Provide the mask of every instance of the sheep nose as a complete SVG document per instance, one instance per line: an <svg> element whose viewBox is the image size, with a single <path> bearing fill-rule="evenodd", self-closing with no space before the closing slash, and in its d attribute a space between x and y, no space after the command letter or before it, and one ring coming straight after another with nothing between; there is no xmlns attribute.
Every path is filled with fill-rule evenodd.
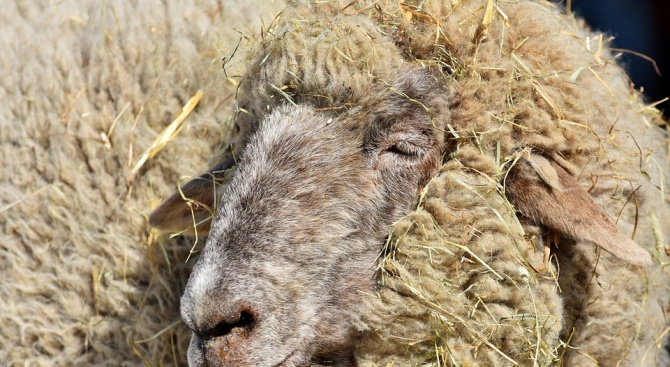
<svg viewBox="0 0 670 367"><path fill-rule="evenodd" d="M208 328L202 328L196 332L199 340L188 349L196 347L200 351L193 351L189 350L189 354L200 355L212 366L233 366L238 365L238 361L242 360L247 349L252 331L257 321L255 313L248 308L239 308L234 312L227 312L218 316L210 315L210 321L212 326Z"/></svg>
<svg viewBox="0 0 670 367"><path fill-rule="evenodd" d="M221 317L211 329L203 330L202 335L201 334L203 340L211 340L217 338L244 334L245 338L253 327L255 323L255 318L253 313L245 308L233 314L235 317L229 317L225 316Z"/></svg>

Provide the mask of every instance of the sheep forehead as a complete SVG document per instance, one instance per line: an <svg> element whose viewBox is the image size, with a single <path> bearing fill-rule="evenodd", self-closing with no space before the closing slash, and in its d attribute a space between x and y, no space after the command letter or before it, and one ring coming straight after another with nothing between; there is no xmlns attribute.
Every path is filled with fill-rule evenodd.
<svg viewBox="0 0 670 367"><path fill-rule="evenodd" d="M362 196L375 196L376 192L361 194L360 182L373 180L372 173L362 169L368 164L362 154L361 144L362 135L355 132L352 124L363 129L363 124L349 121L334 121L330 117L316 113L308 107L290 107L280 109L266 118L248 144L239 168L228 190L223 195L221 204L209 237L220 238L242 222L249 222L252 217L255 223L245 223L245 227L254 229L256 239L263 236L270 238L270 227L260 227L258 221L279 217L286 207L268 204L288 203L292 200L303 202L300 210L314 214L317 207L335 216L334 207L341 209L335 217L351 222L355 216L351 213L356 209L351 204ZM294 226L300 213L284 212L291 215L281 221L288 226ZM308 223L317 221L319 216L299 219ZM250 204L251 200L259 206ZM333 223L329 221L324 228Z"/></svg>
<svg viewBox="0 0 670 367"><path fill-rule="evenodd" d="M333 121L330 117L316 113L310 108L301 106L281 109L265 119L247 147L241 176L246 183L257 182L259 178L269 172L290 175L284 178L293 178L290 170L299 166L302 170L317 172L318 176L301 175L302 183L317 182L325 183L332 172L323 169L329 165L337 166L341 170L352 171L360 167L349 165L335 165L342 162L352 163L361 157L362 134L352 130L362 130L366 127L349 119Z"/></svg>

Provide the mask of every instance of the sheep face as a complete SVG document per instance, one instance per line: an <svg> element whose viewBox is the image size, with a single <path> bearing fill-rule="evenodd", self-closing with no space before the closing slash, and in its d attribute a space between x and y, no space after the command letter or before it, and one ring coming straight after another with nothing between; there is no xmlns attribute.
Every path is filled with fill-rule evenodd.
<svg viewBox="0 0 670 367"><path fill-rule="evenodd" d="M280 107L264 119L248 143L237 169L221 199L222 203L212 224L208 240L188 282L181 304L182 317L193 333L188 356L190 366L260 366L353 365L353 347L358 335L354 324L364 292L374 291L375 263L390 225L414 206L419 188L438 170L442 137L424 101L427 94L436 94L429 77L419 73L405 77L390 88L386 87L358 110L339 116L328 115L305 106Z"/></svg>

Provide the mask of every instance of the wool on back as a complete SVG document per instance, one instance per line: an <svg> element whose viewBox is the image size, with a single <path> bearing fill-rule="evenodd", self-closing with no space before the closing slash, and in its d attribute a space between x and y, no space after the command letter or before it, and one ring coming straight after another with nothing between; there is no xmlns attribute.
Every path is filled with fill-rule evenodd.
<svg viewBox="0 0 670 367"><path fill-rule="evenodd" d="M0 294L0 366L123 366L185 364L185 347L191 334L180 324L179 297L188 274L186 262L192 239L160 240L149 232L145 218L162 193L171 191L181 176L198 173L216 148L236 87L221 70L221 57L231 55L243 33L255 34L263 22L269 23L283 5L278 2L187 2L157 1L101 3L97 1L11 2L2 3L0 40L2 72L0 76L0 166L0 267L3 277ZM137 159L199 89L205 91L198 108L188 119L181 133L131 180L131 170ZM230 76L241 74L240 53L226 65Z"/></svg>

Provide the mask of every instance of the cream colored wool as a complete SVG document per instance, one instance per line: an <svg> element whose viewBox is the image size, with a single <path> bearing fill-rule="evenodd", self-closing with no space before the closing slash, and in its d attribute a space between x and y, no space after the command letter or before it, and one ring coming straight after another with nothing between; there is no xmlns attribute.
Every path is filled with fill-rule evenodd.
<svg viewBox="0 0 670 367"><path fill-rule="evenodd" d="M203 168L220 140L219 130L228 117L236 88L221 71L221 58L233 52L242 35L258 33L262 22L269 23L284 4L260 1L153 1L131 2L70 1L6 1L0 11L0 98L0 273L0 366L136 366L183 365L190 332L180 323L179 296L188 274L186 260L192 239L156 241L150 238L145 216L164 194L171 191L181 175L193 175ZM131 165L200 88L205 94L180 135L130 181ZM242 73L240 53L228 64L230 77Z"/></svg>
<svg viewBox="0 0 670 367"><path fill-rule="evenodd" d="M349 1L288 10L257 43L239 92L240 123L256 120L275 104L310 103L337 113L357 106L374 84L391 83L403 68L426 67L452 88L446 163L427 189L417 211L395 225L388 255L381 263L379 293L369 296L359 325L366 333L357 354L361 365L400 366L425 365L498 366L539 364L590 365L662 365L667 357L657 341L666 325L668 275L660 265L645 270L629 266L591 244L560 241L553 266L540 272L545 231L523 219L518 222L496 183L503 181L505 160L524 147L562 155L574 165L581 182L627 234L632 234L636 217L635 241L666 263L665 247L669 238L667 135L660 132L653 111L645 110L609 52L599 47L600 38L545 2L497 1L490 26L482 27L487 1L423 1L421 10L387 1L360 1L344 9ZM6 71L0 77L0 145L3 169L0 173L0 267L5 278L0 289L0 365L150 365L183 364L188 334L178 319L178 298L185 275L190 241L150 241L144 216L159 197L172 191L180 175L201 172L218 142L235 88L220 70L220 58L229 54L238 42L237 28L247 35L258 29L258 6L246 3L106 5L11 3L0 12L2 26L0 63ZM205 97L180 135L131 182L127 181L131 164L198 89L205 89ZM279 7L262 1L266 25ZM241 70L240 55L233 59L230 76ZM100 133L108 133L116 120L108 149Z"/></svg>
<svg viewBox="0 0 670 367"><path fill-rule="evenodd" d="M399 242L396 250L386 259L383 269L379 301L370 304L367 322L374 336L366 339L359 352L364 365L422 365L435 362L437 353L444 364L468 366L477 365L511 365L513 361L530 366L535 358L542 365L550 364L560 345L559 336L562 324L562 302L550 273L536 274L524 263L541 264L543 255L524 239L513 211L497 190L494 183L478 173L466 173L463 166L454 161L446 164L438 177L429 185L423 207L395 225L393 235ZM419 325L408 332L405 325ZM381 354L377 348L380 344L385 346Z"/></svg>
<svg viewBox="0 0 670 367"><path fill-rule="evenodd" d="M257 120L279 103L309 103L328 111L344 111L357 105L374 85L388 85L407 68L427 68L454 91L445 97L450 103L450 117L442 116L448 125L445 164L440 175L431 182L417 210L395 225L388 252L380 267L380 290L369 298L359 325L366 332L356 355L363 366L453 365L472 366L544 365L591 366L648 366L669 364L664 346L669 302L666 248L670 237L668 134L657 126L665 124L656 110L646 107L607 47L608 37L590 32L575 19L544 1L428 1L397 2L393 1L323 2L297 2L282 16L250 62L249 71L240 88L241 124ZM591 244L562 238L552 246L552 263L543 268L542 253L548 231L524 218L517 220L503 194L504 177L511 162L525 149L566 160L581 184L617 223L618 228L655 256L656 266L646 269L631 266Z"/></svg>

